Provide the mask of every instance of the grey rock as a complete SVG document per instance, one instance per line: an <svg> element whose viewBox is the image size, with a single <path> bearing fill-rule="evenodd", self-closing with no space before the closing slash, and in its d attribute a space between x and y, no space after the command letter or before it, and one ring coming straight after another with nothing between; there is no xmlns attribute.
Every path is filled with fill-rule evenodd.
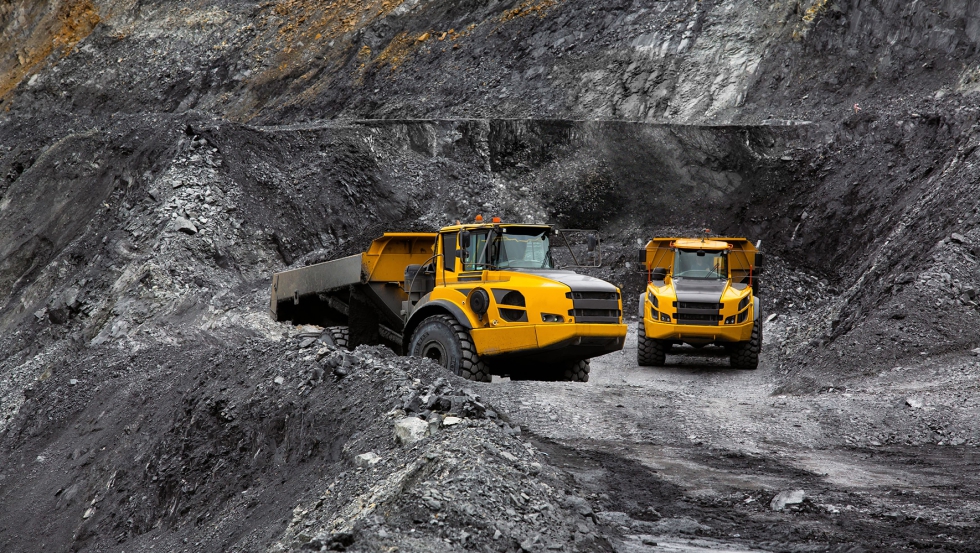
<svg viewBox="0 0 980 553"><path fill-rule="evenodd" d="M311 337L307 337L302 340L299 344L299 349L305 349L310 347L317 342L317 338Z"/></svg>
<svg viewBox="0 0 980 553"><path fill-rule="evenodd" d="M322 368L318 367L312 367L310 375L310 380L314 382L320 382L323 378L324 372Z"/></svg>
<svg viewBox="0 0 980 553"><path fill-rule="evenodd" d="M632 519L625 512L609 511L604 511L596 514L598 521L608 524L626 527L632 527Z"/></svg>
<svg viewBox="0 0 980 553"><path fill-rule="evenodd" d="M596 516L593 512L591 505L583 498L576 496L569 496L566 500L567 506L581 516L591 518L596 521Z"/></svg>
<svg viewBox="0 0 980 553"><path fill-rule="evenodd" d="M908 397L905 401L906 405L907 405L913 409L919 409L923 407L924 404L921 398Z"/></svg>
<svg viewBox="0 0 980 553"><path fill-rule="evenodd" d="M198 231L197 227L190 221L183 217L177 217L174 221L174 229L185 234L192 235L196 234Z"/></svg>
<svg viewBox="0 0 980 553"><path fill-rule="evenodd" d="M405 417L396 422L394 426L394 433L396 441L403 445L414 443L427 436L429 427L428 423L416 417Z"/></svg>
<svg viewBox="0 0 980 553"><path fill-rule="evenodd" d="M369 467L374 465L381 461L382 458L374 452L368 452L356 456L354 460L356 466L361 467Z"/></svg>
<svg viewBox="0 0 980 553"><path fill-rule="evenodd" d="M957 233L952 233L950 237L952 241L961 244L965 244L970 242L964 235Z"/></svg>
<svg viewBox="0 0 980 553"><path fill-rule="evenodd" d="M906 272L898 276L895 281L896 284L908 284L914 282L915 277L912 273Z"/></svg>
<svg viewBox="0 0 980 553"><path fill-rule="evenodd" d="M503 458L510 462L514 463L518 461L518 458L509 452L503 451L500 454Z"/></svg>
<svg viewBox="0 0 980 553"><path fill-rule="evenodd" d="M801 504L805 497L805 492L802 490L787 490L779 493L770 501L770 508L775 511L782 511L788 506Z"/></svg>

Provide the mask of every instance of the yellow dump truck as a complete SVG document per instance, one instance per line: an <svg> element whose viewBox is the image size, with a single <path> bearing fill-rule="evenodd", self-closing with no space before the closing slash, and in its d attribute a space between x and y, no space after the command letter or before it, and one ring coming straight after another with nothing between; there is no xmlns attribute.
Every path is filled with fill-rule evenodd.
<svg viewBox="0 0 980 553"><path fill-rule="evenodd" d="M637 361L640 366L664 366L671 345L686 343L697 348L712 344L722 346L728 351L732 368L757 369L762 342L762 312L758 296L760 275L763 271L763 253L746 238L705 237L701 238L653 238L640 252L640 261L647 276L648 285L639 302Z"/></svg>
<svg viewBox="0 0 980 553"><path fill-rule="evenodd" d="M607 282L556 267L551 247L561 232L549 225L505 224L495 218L491 223L457 224L432 233L387 233L374 241L365 253L274 274L272 281L270 311L275 320L328 326L338 345L385 344L403 354L430 358L454 373L472 380L490 381L493 374L519 379L588 381L591 357L622 349L628 328L622 323L622 300L619 288ZM589 238L589 255L594 255L595 238Z"/></svg>

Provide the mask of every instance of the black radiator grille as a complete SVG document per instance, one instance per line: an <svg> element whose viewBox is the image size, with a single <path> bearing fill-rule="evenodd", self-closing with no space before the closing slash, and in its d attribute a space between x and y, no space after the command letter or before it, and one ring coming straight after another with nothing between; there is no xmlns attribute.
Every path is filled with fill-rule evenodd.
<svg viewBox="0 0 980 553"><path fill-rule="evenodd" d="M680 309L691 309L714 310L719 310L723 309L723 304L717 303L689 302L674 302L676 307Z"/></svg>
<svg viewBox="0 0 980 553"><path fill-rule="evenodd" d="M705 314L677 313L677 318L678 322L692 324L716 324L723 319L721 315Z"/></svg>
<svg viewBox="0 0 980 553"><path fill-rule="evenodd" d="M573 300L573 309L568 310L568 315L574 317L576 322L583 323L618 324L621 319L621 312L619 308L620 296L618 292L591 292L571 291L565 296Z"/></svg>
<svg viewBox="0 0 980 553"><path fill-rule="evenodd" d="M568 315L575 318L575 322L582 323L593 323L616 324L620 322L621 312L617 309L569 309Z"/></svg>
<svg viewBox="0 0 980 553"><path fill-rule="evenodd" d="M616 292L573 292L575 291L566 293L566 297L575 300L610 300L619 302L619 294Z"/></svg>

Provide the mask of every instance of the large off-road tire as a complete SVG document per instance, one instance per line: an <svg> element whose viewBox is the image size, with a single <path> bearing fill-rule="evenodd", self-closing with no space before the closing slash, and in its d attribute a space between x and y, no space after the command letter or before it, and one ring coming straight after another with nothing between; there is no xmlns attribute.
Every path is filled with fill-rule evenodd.
<svg viewBox="0 0 980 553"><path fill-rule="evenodd" d="M585 359L566 365L560 374L560 380L575 382L588 382L590 371L590 361Z"/></svg>
<svg viewBox="0 0 980 553"><path fill-rule="evenodd" d="M348 345L349 343L349 328L346 326L332 326L325 329L325 333L335 347L342 349L349 349Z"/></svg>
<svg viewBox="0 0 980 553"><path fill-rule="evenodd" d="M666 362L666 353L670 346L668 342L648 338L645 334L645 325L643 320L641 319L638 326L637 341L637 362L639 366L664 366Z"/></svg>
<svg viewBox="0 0 980 553"><path fill-rule="evenodd" d="M469 332L451 316L442 314L432 316L422 321L413 334L409 344L408 355L429 358L455 374L469 380L491 382L490 368L479 358Z"/></svg>
<svg viewBox="0 0 980 553"><path fill-rule="evenodd" d="M733 346L731 350L730 363L733 368L743 370L754 370L758 368L759 357L762 341L762 325L761 321L757 319L754 324L750 340Z"/></svg>

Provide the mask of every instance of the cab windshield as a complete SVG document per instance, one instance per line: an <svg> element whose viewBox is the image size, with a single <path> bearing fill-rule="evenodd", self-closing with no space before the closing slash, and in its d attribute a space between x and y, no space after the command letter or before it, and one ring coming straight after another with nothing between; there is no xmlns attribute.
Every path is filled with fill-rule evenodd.
<svg viewBox="0 0 980 553"><path fill-rule="evenodd" d="M683 250L676 250L674 259L673 276L682 278L705 279L728 279L728 271L727 251Z"/></svg>
<svg viewBox="0 0 980 553"><path fill-rule="evenodd" d="M491 250L492 265L496 268L521 268L540 269L553 267L550 252L549 228L534 228L502 227L495 233Z"/></svg>

